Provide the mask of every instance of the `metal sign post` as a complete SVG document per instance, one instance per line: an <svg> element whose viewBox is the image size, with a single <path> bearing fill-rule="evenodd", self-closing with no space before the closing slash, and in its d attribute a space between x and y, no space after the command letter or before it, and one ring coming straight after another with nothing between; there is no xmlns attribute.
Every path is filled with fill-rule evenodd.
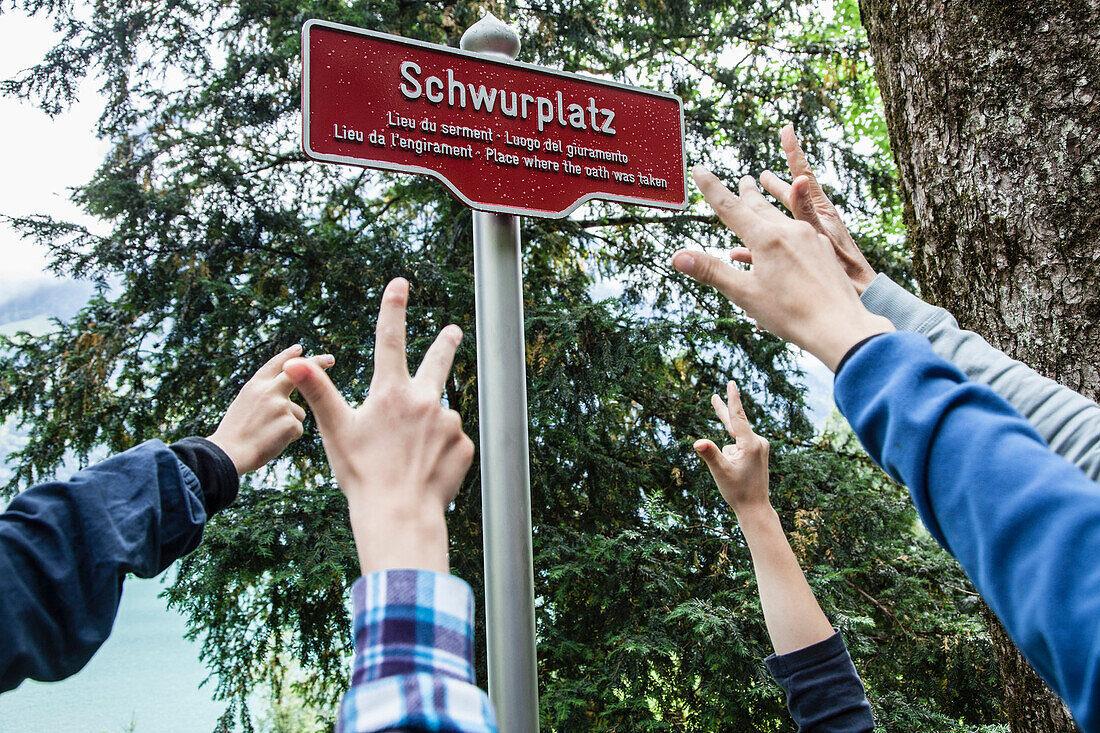
<svg viewBox="0 0 1100 733"><path fill-rule="evenodd" d="M534 602L528 428L525 368L525 338L522 293L519 216L473 211L473 223L481 473L486 601L486 636L489 690L502 733L538 733L539 724ZM459 44L463 50L514 59L521 48L517 33L489 13L464 33Z"/></svg>
<svg viewBox="0 0 1100 733"><path fill-rule="evenodd" d="M461 50L315 19L303 24L302 149L313 160L435 177L474 211L473 226L489 691L503 733L535 733L539 730L533 576L528 430L519 214L548 218L564 218L585 202L596 199L677 210L687 207L682 102L675 95L516 62L520 44L516 32L489 14L462 34Z"/></svg>

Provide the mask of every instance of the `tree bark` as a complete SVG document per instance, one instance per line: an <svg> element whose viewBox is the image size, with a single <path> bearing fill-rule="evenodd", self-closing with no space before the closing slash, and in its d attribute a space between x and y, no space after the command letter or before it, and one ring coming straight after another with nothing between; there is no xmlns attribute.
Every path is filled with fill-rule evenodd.
<svg viewBox="0 0 1100 733"><path fill-rule="evenodd" d="M908 235L913 248L915 272L925 298L952 311L964 327L979 332L1002 351L1095 400L1100 394L1100 67L1100 0L1038 3L987 0L964 3L947 0L860 0L862 19L867 30L897 166ZM1062 703L1042 685L996 623L989 626L1005 686L1005 708L1013 732L1076 731Z"/></svg>

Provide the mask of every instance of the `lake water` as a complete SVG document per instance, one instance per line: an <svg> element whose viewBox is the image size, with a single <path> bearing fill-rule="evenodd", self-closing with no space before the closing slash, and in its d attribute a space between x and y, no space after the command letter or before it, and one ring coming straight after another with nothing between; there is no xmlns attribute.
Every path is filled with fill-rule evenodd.
<svg viewBox="0 0 1100 733"><path fill-rule="evenodd" d="M0 695L0 731L16 733L121 733L132 729L138 733L206 733L212 730L226 706L211 699L214 681L199 689L208 672L198 657L200 645L183 639L186 630L183 617L167 609L165 601L157 597L163 586L159 579L145 580L130 578L125 582L119 613L111 636L83 670L69 679L54 683L25 682L16 690Z"/></svg>

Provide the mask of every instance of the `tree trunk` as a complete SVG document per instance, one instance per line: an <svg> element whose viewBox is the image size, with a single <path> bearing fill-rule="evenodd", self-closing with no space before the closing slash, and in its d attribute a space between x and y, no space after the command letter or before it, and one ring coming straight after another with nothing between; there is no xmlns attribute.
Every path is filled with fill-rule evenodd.
<svg viewBox="0 0 1100 733"><path fill-rule="evenodd" d="M913 248L916 275L925 297L955 313L964 327L979 332L993 344L1046 375L1096 400L1100 393L1100 40L1100 0L1043 3L930 0L860 0L862 19L867 30L897 166L908 235ZM1045 690L996 623L989 626L1005 686L1006 708L1014 733L1076 730L1057 697Z"/></svg>

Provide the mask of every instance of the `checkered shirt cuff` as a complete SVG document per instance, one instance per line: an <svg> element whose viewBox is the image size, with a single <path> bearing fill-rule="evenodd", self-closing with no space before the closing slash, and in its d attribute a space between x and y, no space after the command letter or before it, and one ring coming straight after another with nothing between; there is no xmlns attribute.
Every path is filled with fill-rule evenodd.
<svg viewBox="0 0 1100 733"><path fill-rule="evenodd" d="M473 593L467 584L455 576L419 570L392 570L373 573L359 579L352 587L356 649L351 688L342 701L339 728L344 733L386 731L451 731L471 733L497 731L494 714L486 694L476 686L473 665Z"/></svg>

